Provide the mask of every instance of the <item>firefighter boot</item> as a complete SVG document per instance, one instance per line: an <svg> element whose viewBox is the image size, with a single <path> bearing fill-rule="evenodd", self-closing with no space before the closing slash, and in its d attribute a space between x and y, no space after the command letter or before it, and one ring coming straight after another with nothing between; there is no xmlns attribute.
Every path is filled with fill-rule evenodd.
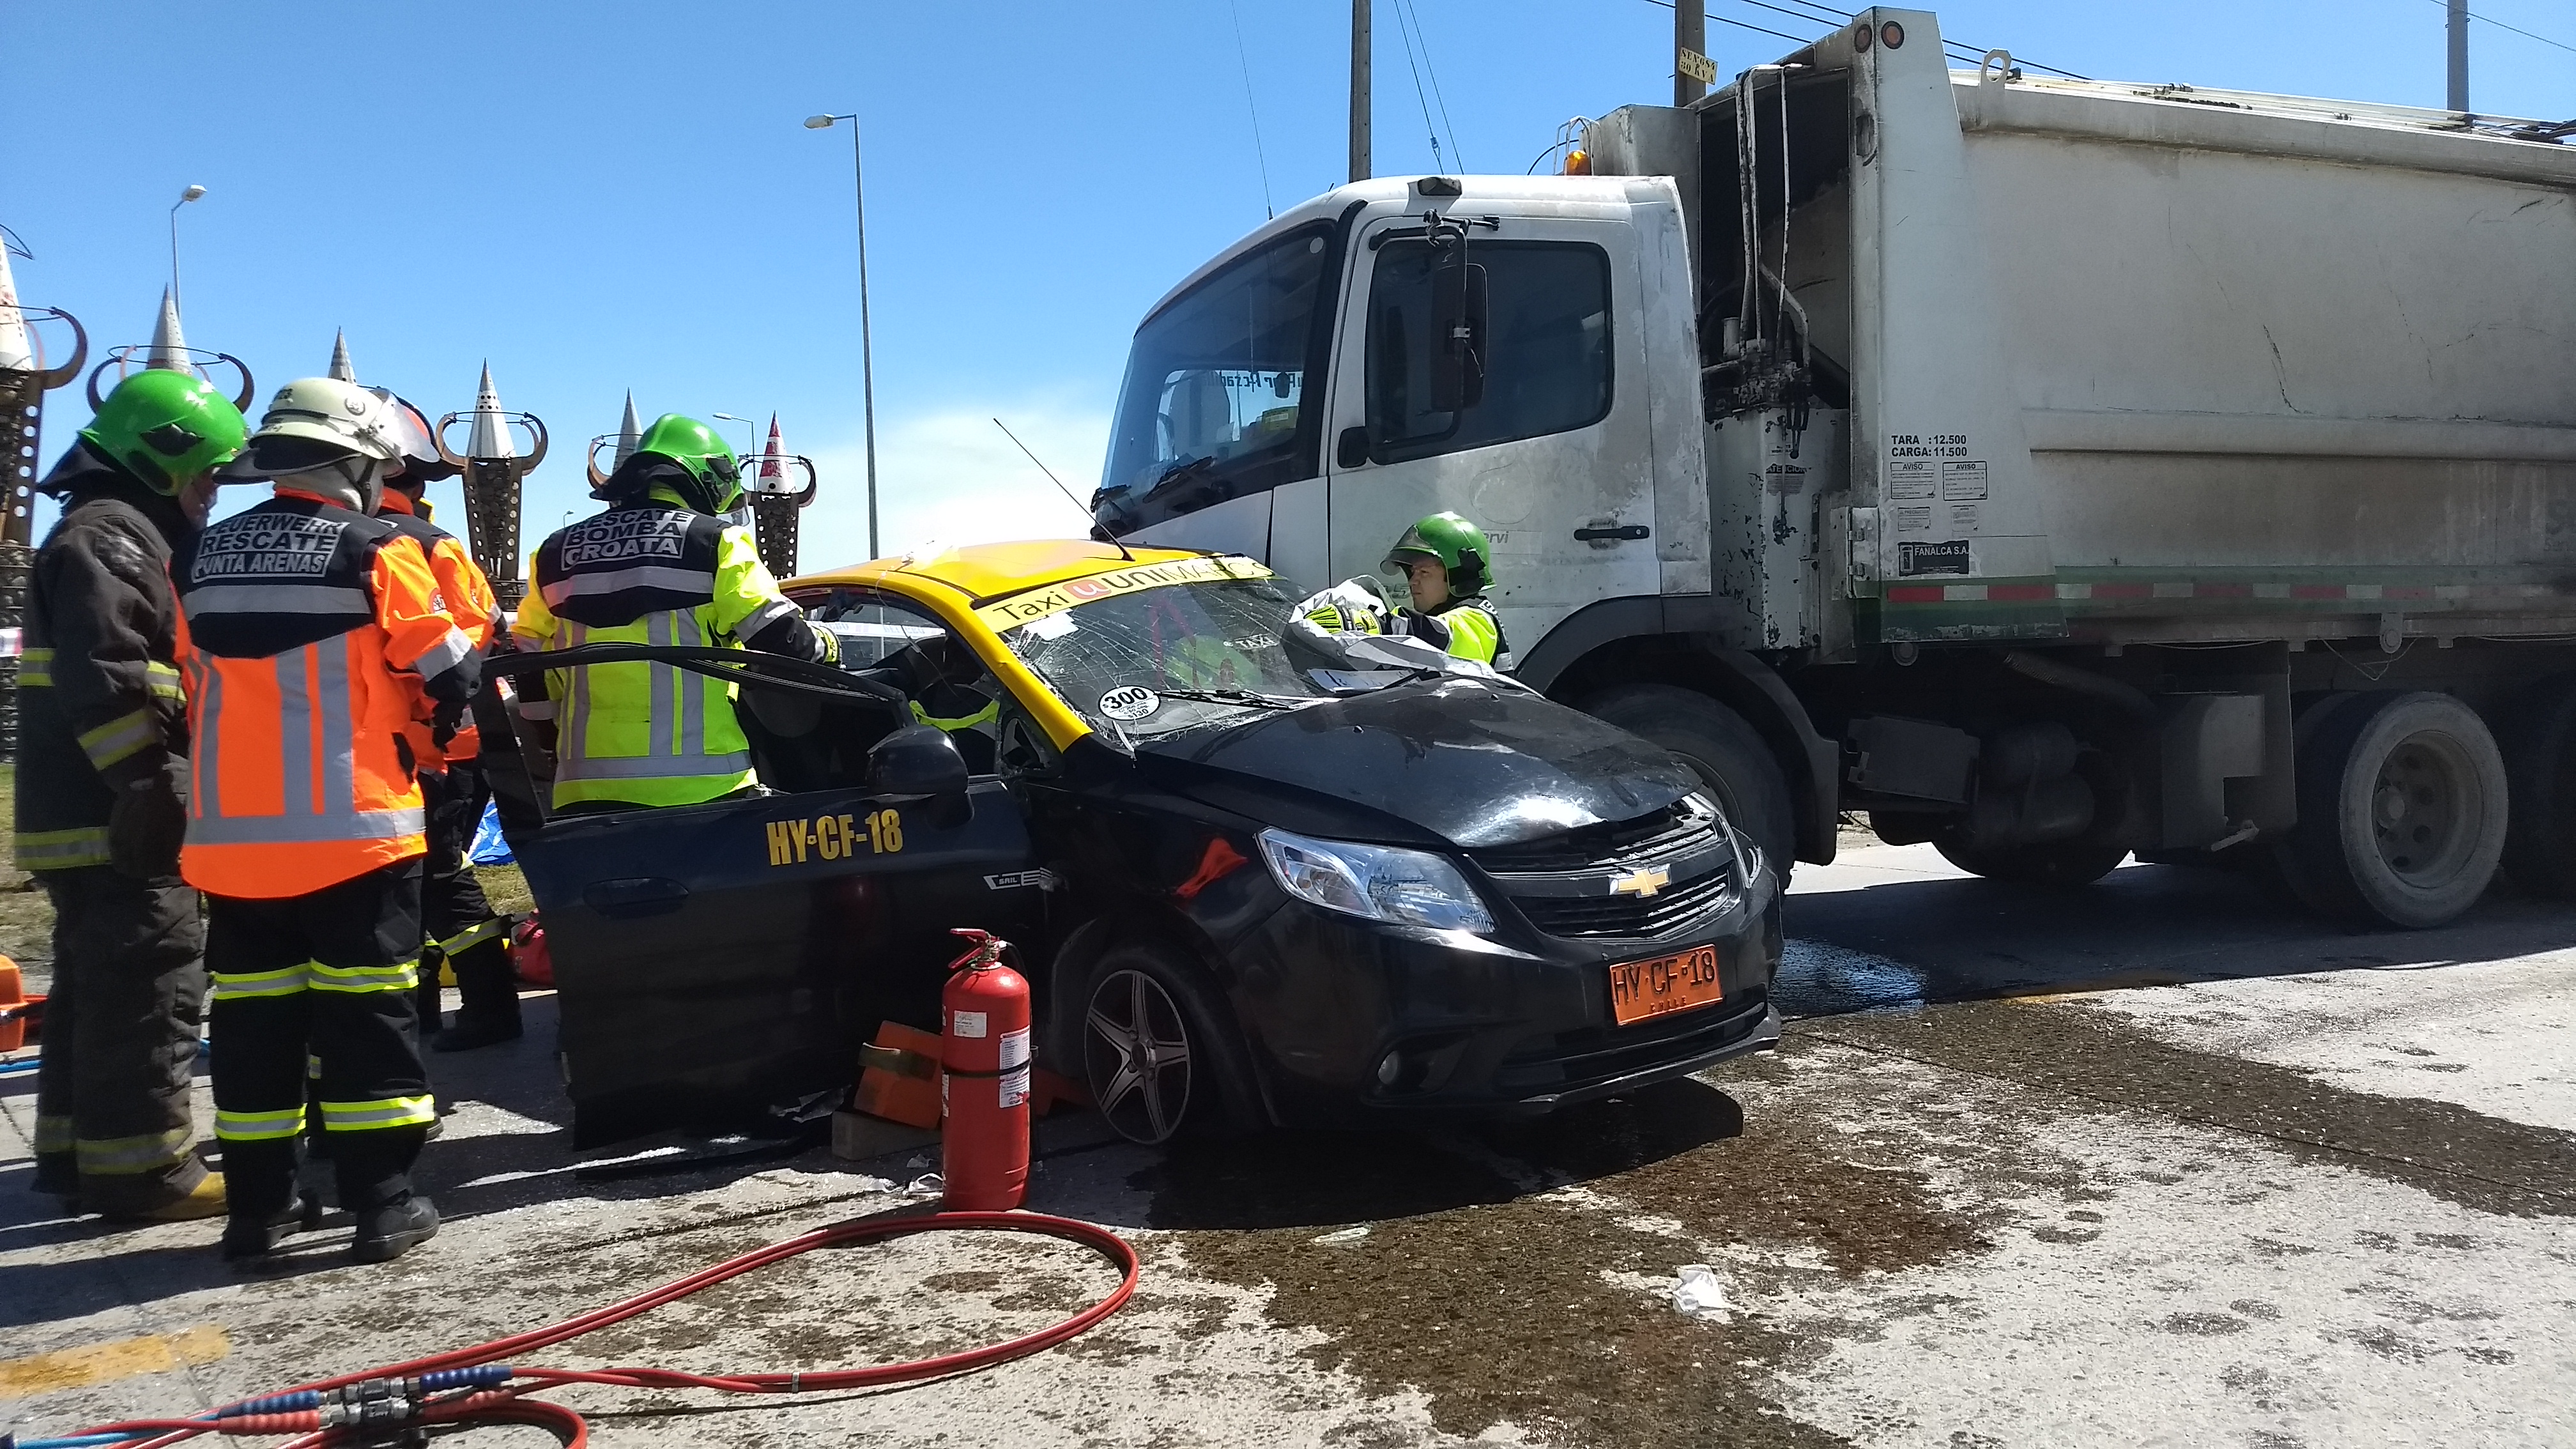
<svg viewBox="0 0 2576 1449"><path fill-rule="evenodd" d="M445 1052L468 1050L517 1039L522 1035L517 984L502 936L496 934L449 958L457 979L461 1001L453 1026L436 1033L430 1044L434 1050Z"/></svg>
<svg viewBox="0 0 2576 1449"><path fill-rule="evenodd" d="M381 1206L357 1215L357 1235L353 1244L353 1256L358 1262L375 1263L388 1261L436 1235L440 1220L431 1199L415 1192L393 1205Z"/></svg>
<svg viewBox="0 0 2576 1449"><path fill-rule="evenodd" d="M355 1257L362 1262L386 1262L435 1234L438 1218L428 1199L413 1190L409 1171L427 1134L419 1127L400 1127L338 1133L333 1163L341 1202L356 1218Z"/></svg>
<svg viewBox="0 0 2576 1449"><path fill-rule="evenodd" d="M256 1259L272 1252L283 1237L300 1229L309 1230L320 1225L320 1202L302 1194L295 1181L298 1154L296 1138L227 1142L224 1149L225 1171L221 1178L227 1196L228 1222L221 1240L221 1254L228 1260Z"/></svg>

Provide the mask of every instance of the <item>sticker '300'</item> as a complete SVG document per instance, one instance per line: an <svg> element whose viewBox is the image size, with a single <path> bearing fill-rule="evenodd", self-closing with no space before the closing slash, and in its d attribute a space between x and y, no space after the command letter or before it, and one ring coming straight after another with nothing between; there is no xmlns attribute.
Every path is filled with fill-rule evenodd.
<svg viewBox="0 0 2576 1449"><path fill-rule="evenodd" d="M888 809L858 815L846 814L766 822L765 829L770 867L805 863L810 857L828 862L861 854L898 854L904 849L903 824L898 810Z"/></svg>

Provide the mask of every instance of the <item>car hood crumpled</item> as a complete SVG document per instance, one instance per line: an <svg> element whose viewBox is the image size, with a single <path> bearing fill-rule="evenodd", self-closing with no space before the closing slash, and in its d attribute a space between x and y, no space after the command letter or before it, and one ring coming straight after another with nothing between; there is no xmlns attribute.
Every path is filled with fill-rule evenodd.
<svg viewBox="0 0 2576 1449"><path fill-rule="evenodd" d="M1296 831L1354 836L1381 835L1398 844L1420 832L1455 847L1473 849L1529 842L1593 824L1630 820L1668 807L1700 785L1686 764L1661 749L1609 724L1522 690L1465 678L1391 688L1266 715L1221 730L1194 731L1138 742L1138 763L1168 787ZM1398 821L1411 830L1372 828Z"/></svg>

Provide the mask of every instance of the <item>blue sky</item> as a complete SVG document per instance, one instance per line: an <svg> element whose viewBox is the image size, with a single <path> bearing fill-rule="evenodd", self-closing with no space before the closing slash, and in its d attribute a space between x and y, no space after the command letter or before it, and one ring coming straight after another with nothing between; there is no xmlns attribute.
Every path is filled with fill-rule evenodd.
<svg viewBox="0 0 2576 1449"><path fill-rule="evenodd" d="M1338 0L1096 0L1089 4L495 4L472 0L232 5L1 0L0 216L36 254L14 263L23 298L75 310L103 344L144 340L169 268L166 208L187 183L210 191L180 215L188 340L247 358L266 387L324 367L335 327L345 327L362 380L393 386L434 414L470 407L477 368L488 357L505 404L544 416L561 445L529 486L529 540L584 510L580 446L614 427L626 388L645 412L780 414L790 447L818 458L824 492L806 522L808 568L864 552L849 131L800 128L814 111L860 111L866 128L881 477L888 547L1078 530L1084 522L991 426L999 413L1084 497L1094 483L1127 337L1146 307L1195 265L1264 218L1264 187L1245 95L1248 68L1272 202L1284 207L1343 179L1348 8ZM1940 10L1944 35L2091 75L2439 106L2444 88L2441 0L2166 0L2158 5L1966 0ZM1521 172L1567 117L1668 97L1670 13L1642 0L1411 0L1447 110L1445 170ZM2473 101L2482 112L2576 116L2576 56L2481 23L2473 29ZM1433 168L1394 0L1377 0L1377 170L1390 175ZM1819 30L1739 0L1713 0L1709 46L1724 73L1795 48L1720 19L1812 35ZM2475 0L2478 13L2576 45L2564 0Z"/></svg>

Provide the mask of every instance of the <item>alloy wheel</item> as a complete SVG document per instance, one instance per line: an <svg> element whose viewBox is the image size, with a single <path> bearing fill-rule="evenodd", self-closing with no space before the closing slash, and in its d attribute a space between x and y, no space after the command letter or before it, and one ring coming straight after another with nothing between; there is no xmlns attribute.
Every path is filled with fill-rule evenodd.
<svg viewBox="0 0 2576 1449"><path fill-rule="evenodd" d="M1094 985L1086 1012L1084 1051L1089 1086L1099 1111L1115 1130L1131 1141L1153 1146L1168 1141L1180 1128L1190 1108L1193 1052L1185 1018L1165 986L1143 971L1128 969L1109 972Z"/></svg>

